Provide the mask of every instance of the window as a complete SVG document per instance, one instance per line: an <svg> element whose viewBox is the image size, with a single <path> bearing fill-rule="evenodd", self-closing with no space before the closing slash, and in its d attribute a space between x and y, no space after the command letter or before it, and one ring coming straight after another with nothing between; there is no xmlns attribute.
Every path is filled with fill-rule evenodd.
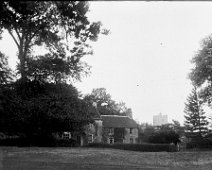
<svg viewBox="0 0 212 170"><path fill-rule="evenodd" d="M113 137L109 137L109 144L114 144L114 138Z"/></svg>
<svg viewBox="0 0 212 170"><path fill-rule="evenodd" d="M71 137L71 132L63 132L62 138L65 139L70 139Z"/></svg>
<svg viewBox="0 0 212 170"><path fill-rule="evenodd" d="M130 128L130 134L132 134L133 128Z"/></svg>
<svg viewBox="0 0 212 170"><path fill-rule="evenodd" d="M133 144L133 138L130 138L130 143Z"/></svg>
<svg viewBox="0 0 212 170"><path fill-rule="evenodd" d="M110 135L114 134L114 129L113 128L109 128L109 133Z"/></svg>
<svg viewBox="0 0 212 170"><path fill-rule="evenodd" d="M90 134L88 137L88 143L93 143L93 134Z"/></svg>
<svg viewBox="0 0 212 170"><path fill-rule="evenodd" d="M89 125L89 129L92 129L93 128L93 124L90 123Z"/></svg>

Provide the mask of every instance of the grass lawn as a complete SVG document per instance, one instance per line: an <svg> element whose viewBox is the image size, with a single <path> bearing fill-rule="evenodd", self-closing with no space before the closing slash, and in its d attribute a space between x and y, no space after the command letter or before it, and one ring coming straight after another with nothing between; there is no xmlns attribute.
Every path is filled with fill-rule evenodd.
<svg viewBox="0 0 212 170"><path fill-rule="evenodd" d="M146 170L208 170L212 170L212 152L207 151L203 152L142 152L128 151L112 149L88 148L51 148L29 147L25 147L21 148L17 147L0 147L0 170L66 170L100 170L139 170L137 169Z"/></svg>

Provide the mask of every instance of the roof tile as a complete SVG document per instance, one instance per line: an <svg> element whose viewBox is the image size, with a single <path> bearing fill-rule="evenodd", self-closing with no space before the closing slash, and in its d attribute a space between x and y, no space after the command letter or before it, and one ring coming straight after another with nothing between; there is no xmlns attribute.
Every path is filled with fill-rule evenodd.
<svg viewBox="0 0 212 170"><path fill-rule="evenodd" d="M101 115L101 116L103 123L103 127L108 127L121 128L125 127L126 128L134 128L138 127L138 124L135 122L136 121L132 119L127 116L111 115Z"/></svg>

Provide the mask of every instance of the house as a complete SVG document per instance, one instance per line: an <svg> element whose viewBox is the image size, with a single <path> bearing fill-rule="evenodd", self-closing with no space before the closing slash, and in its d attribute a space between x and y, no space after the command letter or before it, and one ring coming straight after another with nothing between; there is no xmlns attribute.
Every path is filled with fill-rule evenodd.
<svg viewBox="0 0 212 170"><path fill-rule="evenodd" d="M138 124L131 118L127 116L113 115L100 115L95 104L92 111L94 114L94 123L89 124L86 129L87 139L87 143L105 143L109 144L120 143L137 143L138 135Z"/></svg>
<svg viewBox="0 0 212 170"><path fill-rule="evenodd" d="M89 111L93 114L93 116L94 122L89 124L85 128L85 135L81 136L80 137L80 142L78 142L81 146L86 144L89 143L108 143L106 144L124 143L128 144L132 143L133 144L138 143L138 124L131 118L127 116L113 115L100 115L98 111L96 106L94 104L94 107L91 107ZM67 132L63 133L64 138L69 138L73 136Z"/></svg>
<svg viewBox="0 0 212 170"><path fill-rule="evenodd" d="M118 143L129 143L133 144L137 143L138 137L138 126L136 122L132 119L127 116L111 115L101 115L102 121L102 142L105 143L111 144Z"/></svg>

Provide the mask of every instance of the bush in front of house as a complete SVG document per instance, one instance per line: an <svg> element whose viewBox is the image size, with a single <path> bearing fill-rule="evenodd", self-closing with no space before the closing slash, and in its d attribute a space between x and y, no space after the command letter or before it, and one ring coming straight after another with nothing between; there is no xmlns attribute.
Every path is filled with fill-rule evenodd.
<svg viewBox="0 0 212 170"><path fill-rule="evenodd" d="M0 138L0 146L17 146L21 147L32 146L38 146L42 147L42 146L46 147L49 146L53 146L55 145L55 141L51 138L46 137L44 138L39 138L37 137L36 139L36 136L32 138L27 138L27 137L23 135L19 136L13 136L15 135L7 136L7 134L4 138Z"/></svg>
<svg viewBox="0 0 212 170"><path fill-rule="evenodd" d="M149 152L160 152L164 151L171 152L177 151L175 145L165 144L150 144L146 143L140 144L116 144L110 145L112 144L93 143L91 143L86 146L86 147L90 147L103 148L109 148L118 149L134 151Z"/></svg>
<svg viewBox="0 0 212 170"><path fill-rule="evenodd" d="M207 139L203 139L205 138L197 140L192 140L192 141L186 144L186 149L192 149L196 148L201 149L212 149L212 141Z"/></svg>
<svg viewBox="0 0 212 170"><path fill-rule="evenodd" d="M148 142L150 143L154 143L167 144L174 143L175 145L180 142L179 138L179 134L175 133L177 132L171 131L161 131L163 132L158 132L154 133L149 137Z"/></svg>
<svg viewBox="0 0 212 170"><path fill-rule="evenodd" d="M0 133L0 146L11 146L26 147L31 146L48 147L71 147L78 146L77 141L73 139L67 139L57 138L53 138L55 137L51 135L41 136L32 136L29 138L22 134L18 136L16 135L9 135L2 133Z"/></svg>
<svg viewBox="0 0 212 170"><path fill-rule="evenodd" d="M79 145L76 140L70 139L59 139L55 140L55 146L58 147L75 147Z"/></svg>

